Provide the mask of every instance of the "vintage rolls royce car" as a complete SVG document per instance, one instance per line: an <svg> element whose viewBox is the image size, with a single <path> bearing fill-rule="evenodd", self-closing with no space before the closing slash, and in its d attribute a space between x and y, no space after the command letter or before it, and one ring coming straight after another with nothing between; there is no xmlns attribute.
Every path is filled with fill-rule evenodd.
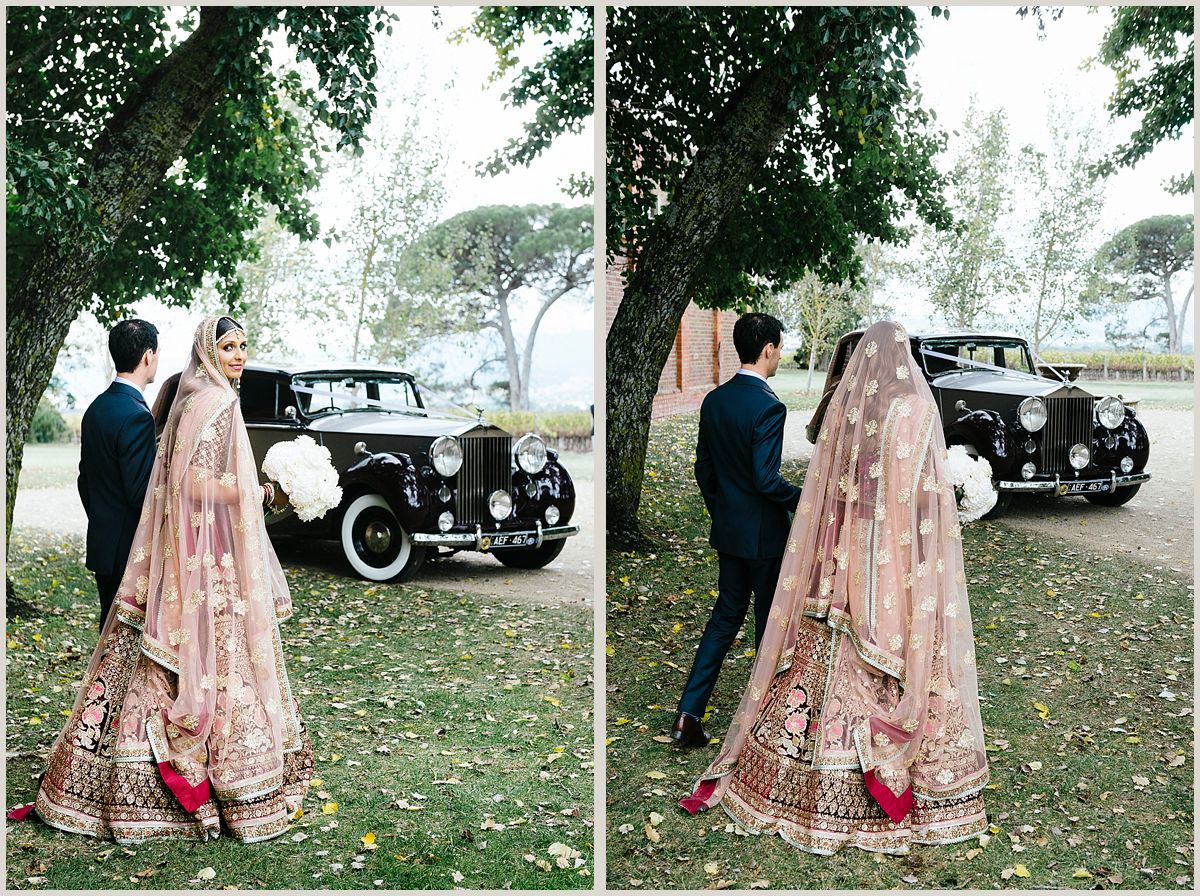
<svg viewBox="0 0 1200 896"><path fill-rule="evenodd" d="M1151 474L1146 471L1150 441L1134 407L1127 406L1118 395L1095 396L1052 365L1036 366L1027 342L1016 336L972 333L945 333L933 335L909 335L911 351L928 382L940 412L947 445L962 444L972 456L983 456L990 462L999 499L988 517L998 516L1009 506L1014 494L1034 492L1082 496L1095 505L1118 506L1131 500ZM821 400L805 434L814 443L826 408L847 361L863 332L859 330L845 334L836 345Z"/></svg>
<svg viewBox="0 0 1200 896"><path fill-rule="evenodd" d="M530 569L544 567L560 554L567 538L580 532L570 521L575 508L575 487L557 454L533 433L515 439L505 430L450 403L430 398L409 373L390 368L349 365L318 369L260 362L245 365L240 387L240 402L257 464L273 444L306 434L329 449L343 491L342 504L320 519L304 523L291 512L267 517L269 535L337 539L350 566L360 577L375 581L413 578L427 558L463 551L488 552L505 566ZM163 393L173 394L177 374L164 384Z"/></svg>

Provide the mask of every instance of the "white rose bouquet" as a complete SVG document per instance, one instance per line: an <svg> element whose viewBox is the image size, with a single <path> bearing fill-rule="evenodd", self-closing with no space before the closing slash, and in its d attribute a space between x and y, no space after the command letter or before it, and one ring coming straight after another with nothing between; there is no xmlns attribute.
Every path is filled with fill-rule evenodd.
<svg viewBox="0 0 1200 896"><path fill-rule="evenodd" d="M286 494L300 520L307 521L322 517L341 502L342 491L338 484L339 475L332 464L329 450L315 442L310 436L302 435L292 441L275 443L267 452L261 470L271 479L277 482Z"/></svg>
<svg viewBox="0 0 1200 896"><path fill-rule="evenodd" d="M982 457L972 458L961 445L953 445L948 448L948 464L951 481L954 485L959 509L958 516L961 523L976 521L994 507L998 498L998 494L992 483L992 471L989 461Z"/></svg>

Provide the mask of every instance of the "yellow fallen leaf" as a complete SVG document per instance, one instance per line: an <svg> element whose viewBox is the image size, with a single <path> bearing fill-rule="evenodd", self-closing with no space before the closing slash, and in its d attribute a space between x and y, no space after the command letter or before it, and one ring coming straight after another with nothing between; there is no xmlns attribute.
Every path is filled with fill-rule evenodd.
<svg viewBox="0 0 1200 896"><path fill-rule="evenodd" d="M615 652L614 648L610 645L605 647L605 652L607 656L613 656Z"/></svg>
<svg viewBox="0 0 1200 896"><path fill-rule="evenodd" d="M1029 878L1030 873L1025 865L1021 864L1017 864L1014 868L1014 873L1017 877L1024 878Z"/></svg>
<svg viewBox="0 0 1200 896"><path fill-rule="evenodd" d="M1076 868L1072 876L1075 879L1091 879L1093 876L1086 868Z"/></svg>
<svg viewBox="0 0 1200 896"><path fill-rule="evenodd" d="M714 876L718 874L720 870L720 864L717 862L709 862L704 865L704 871L710 876Z"/></svg>
<svg viewBox="0 0 1200 896"><path fill-rule="evenodd" d="M337 812L339 807L337 802L327 802L322 805L321 810L324 815L331 815Z"/></svg>
<svg viewBox="0 0 1200 896"><path fill-rule="evenodd" d="M290 817L292 821L296 821L303 817L304 811L302 807L298 807L292 814Z"/></svg>
<svg viewBox="0 0 1200 896"><path fill-rule="evenodd" d="M661 780L666 778L667 776L663 773L659 771L650 771L645 774L645 778L646 777L653 780Z"/></svg>
<svg viewBox="0 0 1200 896"><path fill-rule="evenodd" d="M342 754L333 753L330 758L330 762L335 763L339 761L343 758Z"/></svg>
<svg viewBox="0 0 1200 896"><path fill-rule="evenodd" d="M661 839L661 835L654 827L649 824L645 824L645 837L653 843L658 843Z"/></svg>
<svg viewBox="0 0 1200 896"><path fill-rule="evenodd" d="M324 783L323 779L319 778L312 778L309 783L310 787L317 788L323 787Z"/></svg>
<svg viewBox="0 0 1200 896"><path fill-rule="evenodd" d="M369 850L373 850L377 848L376 840L376 836L374 832L368 832L360 838L360 842Z"/></svg>
<svg viewBox="0 0 1200 896"><path fill-rule="evenodd" d="M622 718L617 719L614 723L615 726L621 726L630 723L632 720L628 718Z"/></svg>
<svg viewBox="0 0 1200 896"><path fill-rule="evenodd" d="M561 702L558 698L548 695L543 696L543 701L551 704L556 707L561 707Z"/></svg>

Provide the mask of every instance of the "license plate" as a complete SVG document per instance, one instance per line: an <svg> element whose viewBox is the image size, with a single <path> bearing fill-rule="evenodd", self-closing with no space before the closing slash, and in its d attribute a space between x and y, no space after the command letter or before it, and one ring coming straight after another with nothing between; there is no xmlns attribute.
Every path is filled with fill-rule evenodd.
<svg viewBox="0 0 1200 896"><path fill-rule="evenodd" d="M536 545L536 534L515 533L502 533L490 536L490 548L518 547L531 546Z"/></svg>
<svg viewBox="0 0 1200 896"><path fill-rule="evenodd" d="M1060 484L1058 493L1061 496L1109 491L1110 483L1102 481L1096 481L1094 482L1086 482L1064 483Z"/></svg>

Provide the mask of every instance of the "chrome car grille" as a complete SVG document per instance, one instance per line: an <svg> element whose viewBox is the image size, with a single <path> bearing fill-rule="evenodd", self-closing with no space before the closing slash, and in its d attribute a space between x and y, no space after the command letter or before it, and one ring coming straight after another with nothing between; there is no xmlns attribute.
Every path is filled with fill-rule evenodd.
<svg viewBox="0 0 1200 896"><path fill-rule="evenodd" d="M1081 443L1091 449L1091 438L1093 427L1093 407L1095 399L1091 396L1051 398L1047 399L1047 421L1041 433L1038 471L1050 473L1062 473L1074 470L1069 464L1068 453L1072 445Z"/></svg>
<svg viewBox="0 0 1200 896"><path fill-rule="evenodd" d="M460 437L463 454L463 463L458 476L458 522L470 524L491 523L493 519L488 509L488 497L498 489L508 491L511 487L511 435L498 431L495 435L477 434Z"/></svg>

